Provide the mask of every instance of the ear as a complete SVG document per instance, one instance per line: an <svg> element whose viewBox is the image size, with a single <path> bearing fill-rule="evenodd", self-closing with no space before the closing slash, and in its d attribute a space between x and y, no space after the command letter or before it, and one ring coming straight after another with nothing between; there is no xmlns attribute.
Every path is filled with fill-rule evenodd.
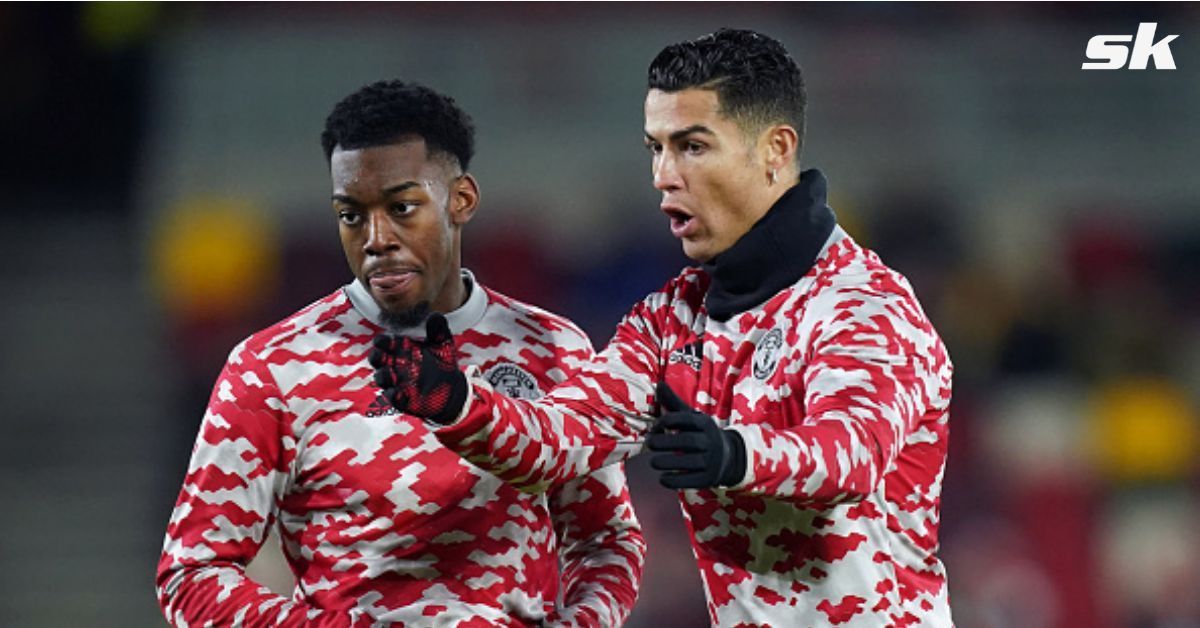
<svg viewBox="0 0 1200 628"><path fill-rule="evenodd" d="M799 135L793 126L785 124L779 124L767 128L760 137L760 148L764 163L769 172L786 173L796 164L799 139Z"/></svg>
<svg viewBox="0 0 1200 628"><path fill-rule="evenodd" d="M464 174L453 181L450 191L451 200L449 214L451 223L457 226L461 226L471 220L477 208L480 198L480 192L477 182L471 174Z"/></svg>

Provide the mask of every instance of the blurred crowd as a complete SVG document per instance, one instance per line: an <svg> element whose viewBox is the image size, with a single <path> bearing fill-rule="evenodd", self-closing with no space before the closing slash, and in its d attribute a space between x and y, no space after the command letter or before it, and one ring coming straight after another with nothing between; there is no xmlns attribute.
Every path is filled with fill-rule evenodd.
<svg viewBox="0 0 1200 628"><path fill-rule="evenodd" d="M881 199L880 220L864 226L863 236L889 262L908 275L951 351L956 367L949 464L945 482L942 536L956 618L963 626L1200 626L1200 520L1197 516L1200 363L1200 223L1154 222L1150 207L1109 207L1082 198L1064 212L1050 206L993 216L985 230L954 225L954 198Z"/></svg>

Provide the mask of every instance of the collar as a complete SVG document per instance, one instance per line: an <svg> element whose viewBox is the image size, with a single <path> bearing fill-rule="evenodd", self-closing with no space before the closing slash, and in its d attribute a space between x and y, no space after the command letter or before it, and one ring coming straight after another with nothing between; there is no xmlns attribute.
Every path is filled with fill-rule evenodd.
<svg viewBox="0 0 1200 628"><path fill-rule="evenodd" d="M472 272L464 268L461 273L468 296L463 305L445 315L453 334L457 335L476 326L484 316L488 302L485 291L478 286ZM380 320L381 309L363 284L356 279L343 287L343 291L353 306L359 313L377 326L388 328L391 333L414 337L424 337L425 329L423 324L414 327L390 328Z"/></svg>
<svg viewBox="0 0 1200 628"><path fill-rule="evenodd" d="M752 228L729 248L701 266L712 279L704 301L709 317L721 322L757 306L804 276L813 265L836 225L833 212L826 203L827 182L823 174L815 168L802 172L799 182L785 193Z"/></svg>

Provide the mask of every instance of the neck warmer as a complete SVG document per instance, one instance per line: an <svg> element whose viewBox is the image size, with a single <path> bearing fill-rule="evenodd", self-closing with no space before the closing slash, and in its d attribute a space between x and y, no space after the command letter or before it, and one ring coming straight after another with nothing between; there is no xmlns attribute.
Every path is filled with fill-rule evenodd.
<svg viewBox="0 0 1200 628"><path fill-rule="evenodd" d="M824 175L814 168L802 173L799 182L785 193L751 229L726 250L701 266L712 279L704 302L710 318L723 322L735 315L753 308L799 280L811 268L835 226L834 212L826 205L827 184Z"/></svg>

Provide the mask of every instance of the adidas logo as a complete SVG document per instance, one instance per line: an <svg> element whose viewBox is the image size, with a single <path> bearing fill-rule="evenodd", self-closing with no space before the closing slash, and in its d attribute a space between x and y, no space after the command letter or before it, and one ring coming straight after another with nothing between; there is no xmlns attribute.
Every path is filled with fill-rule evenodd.
<svg viewBox="0 0 1200 628"><path fill-rule="evenodd" d="M398 410L392 406L381 393L375 399L368 407L364 416L371 418L396 414L400 414Z"/></svg>
<svg viewBox="0 0 1200 628"><path fill-rule="evenodd" d="M669 359L669 363L683 363L698 371L701 369L702 357L702 342L697 340L671 352Z"/></svg>

